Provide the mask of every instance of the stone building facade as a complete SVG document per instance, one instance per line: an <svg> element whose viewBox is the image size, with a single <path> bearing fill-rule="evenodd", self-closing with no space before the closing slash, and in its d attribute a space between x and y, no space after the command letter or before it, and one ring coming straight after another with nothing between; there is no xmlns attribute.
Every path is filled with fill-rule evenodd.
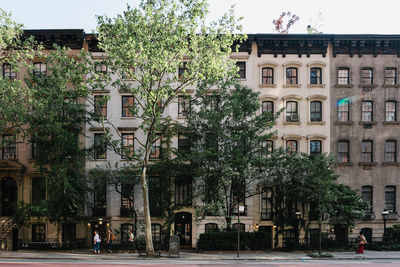
<svg viewBox="0 0 400 267"><path fill-rule="evenodd" d="M260 93L261 112L267 110L276 112L284 108L273 129L278 133L270 141L273 146L306 153L334 153L338 155L338 166L336 170L340 176L339 182L359 190L365 200L372 204L364 220L358 221L355 229L344 229L339 225L325 225L333 237L340 238L355 237L359 230L363 229L369 237L381 237L383 232L382 210L388 210L387 220L388 226L399 222L397 211L399 204L397 193L400 182L399 176L398 143L399 129L398 110L400 98L398 76L400 48L400 36L374 35L301 35L251 34L239 50L231 56L238 64L241 82ZM123 241L125 232L130 228L139 231L143 220L142 196L140 186L135 186L133 202L136 216L132 218L128 211L132 203L119 192L124 188L93 184L94 193L89 194L86 210L88 220L80 224L66 226L65 231L77 239L85 240L89 245L94 228L101 232L110 227L115 230L118 239ZM36 181L41 176L33 169L30 145L24 141L3 149L0 162L1 196L1 217L5 222L12 211L6 209L17 200L31 201L35 191ZM94 90L88 108L93 109L92 103L97 103L98 110L110 120L109 130L116 138L135 145L134 137L140 139L144 137L138 129L140 121L130 115L127 109L134 101L132 97L109 86L101 90ZM92 53L93 60L98 61L96 71L106 72L107 68L102 62L107 55L97 48L96 35L86 34L81 30L40 30L27 32L48 43L57 42L71 47L73 53L78 53L81 48ZM176 211L172 232L182 234L185 247L195 247L200 234L214 227L223 225L224 218L207 217L199 223L194 220L195 210L189 204ZM264 230L273 233L273 214L270 191L246 200L246 212L241 215L242 228L246 231ZM56 238L56 227L46 222L39 222L34 225L17 230L10 230L2 247L10 250L17 241L51 240ZM123 165L127 161L110 149L105 151L98 151L86 159L86 174L95 169L106 169L108 165ZM86 125L84 145L89 149L100 140L103 133L101 124ZM181 99L177 99L165 111L163 115L184 122ZM165 220L153 216L153 234L157 240L161 237L161 226ZM177 137L172 140L172 146L178 147L181 140ZM196 88L188 88L186 94L193 94ZM289 237L293 234L289 228L283 237ZM24 76L23 71L17 74L18 80ZM161 144L155 144L155 149L160 148Z"/></svg>

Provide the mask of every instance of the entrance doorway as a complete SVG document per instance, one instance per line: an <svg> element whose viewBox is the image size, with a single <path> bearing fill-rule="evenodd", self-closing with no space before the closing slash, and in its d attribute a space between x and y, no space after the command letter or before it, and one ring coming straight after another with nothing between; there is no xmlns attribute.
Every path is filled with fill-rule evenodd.
<svg viewBox="0 0 400 267"><path fill-rule="evenodd" d="M175 214L175 235L179 236L180 240L180 247L183 248L191 248L192 246L192 214L190 213L185 212L182 212Z"/></svg>
<svg viewBox="0 0 400 267"><path fill-rule="evenodd" d="M344 226L340 224L335 224L334 228L335 238L339 243L339 244L344 245L347 243L347 227Z"/></svg>
<svg viewBox="0 0 400 267"><path fill-rule="evenodd" d="M16 203L17 199L17 187L16 183L14 179L10 177L7 177L1 180L1 216L10 216L13 214L14 210L14 204Z"/></svg>

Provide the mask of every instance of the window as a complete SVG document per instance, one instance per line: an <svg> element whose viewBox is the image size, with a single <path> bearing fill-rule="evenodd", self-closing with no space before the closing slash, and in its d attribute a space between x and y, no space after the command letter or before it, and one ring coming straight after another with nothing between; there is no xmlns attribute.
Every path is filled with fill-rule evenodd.
<svg viewBox="0 0 400 267"><path fill-rule="evenodd" d="M153 223L151 224L151 228L153 243L157 244L161 244L161 224Z"/></svg>
<svg viewBox="0 0 400 267"><path fill-rule="evenodd" d="M369 207L364 211L368 212L372 212L373 210L373 190L372 186L362 186L361 192L362 200L367 203L369 204Z"/></svg>
<svg viewBox="0 0 400 267"><path fill-rule="evenodd" d="M178 99L178 117L187 117L189 114L190 116L191 106L191 102L189 97L187 96L179 96Z"/></svg>
<svg viewBox="0 0 400 267"><path fill-rule="evenodd" d="M38 62L33 64L33 75L36 77L40 78L46 76L47 72L47 66L46 64L41 62Z"/></svg>
<svg viewBox="0 0 400 267"><path fill-rule="evenodd" d="M205 231L206 233L213 232L217 232L218 230L218 224L214 223L206 223L205 226Z"/></svg>
<svg viewBox="0 0 400 267"><path fill-rule="evenodd" d="M386 142L385 140L384 155L384 162L396 162L397 160L397 144L396 140L387 140Z"/></svg>
<svg viewBox="0 0 400 267"><path fill-rule="evenodd" d="M45 225L43 224L32 224L32 242L44 242L46 241L45 234Z"/></svg>
<svg viewBox="0 0 400 267"><path fill-rule="evenodd" d="M298 83L298 69L293 67L286 69L286 84L289 85L297 85Z"/></svg>
<svg viewBox="0 0 400 267"><path fill-rule="evenodd" d="M349 157L349 141L345 140L338 142L338 163L346 163L350 162Z"/></svg>
<svg viewBox="0 0 400 267"><path fill-rule="evenodd" d="M373 161L373 142L369 140L365 140L367 141L362 141L361 162L368 163L374 162Z"/></svg>
<svg viewBox="0 0 400 267"><path fill-rule="evenodd" d="M104 134L100 133L95 133L94 136L94 159L106 159L107 157L107 146Z"/></svg>
<svg viewBox="0 0 400 267"><path fill-rule="evenodd" d="M262 84L265 85L273 85L274 83L274 69L269 67L265 67L267 68L262 68Z"/></svg>
<svg viewBox="0 0 400 267"><path fill-rule="evenodd" d="M3 135L2 137L2 141L0 145L0 148L2 148L2 159L6 159L4 160L11 159L16 159L16 146L15 137L11 135Z"/></svg>
<svg viewBox="0 0 400 267"><path fill-rule="evenodd" d="M320 101L312 101L310 104L310 121L313 122L321 122L322 120L322 102Z"/></svg>
<svg viewBox="0 0 400 267"><path fill-rule="evenodd" d="M175 204L178 205L192 205L192 181L191 177L182 176L180 177L176 177L175 186Z"/></svg>
<svg viewBox="0 0 400 267"><path fill-rule="evenodd" d="M322 83L322 69L320 68L311 68L310 73L310 84L315 85L321 85Z"/></svg>
<svg viewBox="0 0 400 267"><path fill-rule="evenodd" d="M12 80L16 79L17 75L16 71L13 68L12 70L12 66L8 63L4 63L3 66L3 78L7 78L11 80Z"/></svg>
<svg viewBox="0 0 400 267"><path fill-rule="evenodd" d="M397 83L397 69L392 67L388 68L385 68L385 85L396 85Z"/></svg>
<svg viewBox="0 0 400 267"><path fill-rule="evenodd" d="M31 143L30 146L30 157L31 159L35 159L37 151L36 145L35 143Z"/></svg>
<svg viewBox="0 0 400 267"><path fill-rule="evenodd" d="M273 219L273 215L272 213L273 209L272 204L273 196L273 192L271 187L267 187L261 195L261 220L271 220Z"/></svg>
<svg viewBox="0 0 400 267"><path fill-rule="evenodd" d="M62 241L65 242L75 242L76 238L76 224L70 223L64 223L62 226Z"/></svg>
<svg viewBox="0 0 400 267"><path fill-rule="evenodd" d="M126 159L129 157L133 157L134 155L134 133L123 133L121 134L122 144L122 151L121 151L123 155L121 157L122 159Z"/></svg>
<svg viewBox="0 0 400 267"><path fill-rule="evenodd" d="M149 159L153 160L162 158L161 157L161 134L156 134L155 137L156 139L153 144L151 148L150 155L149 154Z"/></svg>
<svg viewBox="0 0 400 267"><path fill-rule="evenodd" d="M289 153L297 152L298 151L297 142L296 140L287 140L286 143L286 151Z"/></svg>
<svg viewBox="0 0 400 267"><path fill-rule="evenodd" d="M390 212L396 212L396 187L394 186L386 186L385 189L385 209Z"/></svg>
<svg viewBox="0 0 400 267"><path fill-rule="evenodd" d="M386 101L385 104L385 120L388 122L393 122L397 120L397 118L396 101Z"/></svg>
<svg viewBox="0 0 400 267"><path fill-rule="evenodd" d="M45 199L46 197L46 189L45 180L41 177L34 177L36 178L32 178L31 183L32 181L32 203L37 203Z"/></svg>
<svg viewBox="0 0 400 267"><path fill-rule="evenodd" d="M238 73L238 77L241 79L245 79L246 77L246 62L236 62L236 66L239 68Z"/></svg>
<svg viewBox="0 0 400 267"><path fill-rule="evenodd" d="M96 115L104 117L107 117L107 101L105 97L101 95L97 95L95 96L94 97L94 107Z"/></svg>
<svg viewBox="0 0 400 267"><path fill-rule="evenodd" d="M232 225L235 232L236 230L236 233L239 229L240 232L245 232L245 224L243 223L235 223Z"/></svg>
<svg viewBox="0 0 400 267"><path fill-rule="evenodd" d="M364 85L372 85L373 83L373 69L371 68L362 68L361 73L361 84Z"/></svg>
<svg viewBox="0 0 400 267"><path fill-rule="evenodd" d="M182 62L179 67L178 70L178 79L182 79L185 72L186 72L187 62Z"/></svg>
<svg viewBox="0 0 400 267"><path fill-rule="evenodd" d="M274 102L272 101L263 101L262 104L262 112L266 112L267 111L271 113L272 115L274 112Z"/></svg>
<svg viewBox="0 0 400 267"><path fill-rule="evenodd" d="M134 225L132 224L126 223L121 225L121 243L125 243L129 242L129 231L133 231L132 232L135 236L135 232Z"/></svg>
<svg viewBox="0 0 400 267"><path fill-rule="evenodd" d="M134 97L132 96L122 96L122 117L134 117L133 109L134 105ZM106 108L105 109L106 111Z"/></svg>
<svg viewBox="0 0 400 267"><path fill-rule="evenodd" d="M289 122L297 122L299 121L298 110L298 103L294 101L288 101L286 104L286 121Z"/></svg>
<svg viewBox="0 0 400 267"><path fill-rule="evenodd" d="M322 145L321 141L317 140L314 140L310 141L310 154L321 154L322 150Z"/></svg>
<svg viewBox="0 0 400 267"><path fill-rule="evenodd" d="M121 78L125 80L133 79L134 77L135 69L134 67L130 67L129 70L125 71L121 71Z"/></svg>
<svg viewBox="0 0 400 267"><path fill-rule="evenodd" d="M338 121L343 122L345 122L350 120L350 112L349 114L350 103L347 101L339 101L337 107L338 105L337 113L338 111L337 117L338 115Z"/></svg>
<svg viewBox="0 0 400 267"><path fill-rule="evenodd" d="M361 113L362 111L362 116L361 120L364 122L368 122L373 121L373 102L371 101L362 101L362 108Z"/></svg>
<svg viewBox="0 0 400 267"><path fill-rule="evenodd" d="M274 148L274 142L271 140L267 140L263 142L263 146L269 151L267 152L272 152Z"/></svg>
<svg viewBox="0 0 400 267"><path fill-rule="evenodd" d="M106 216L106 210L107 204L106 200L107 190L106 185L104 181L100 179L95 179L94 182L94 199L93 216Z"/></svg>
<svg viewBox="0 0 400 267"><path fill-rule="evenodd" d="M190 153L190 139L186 136L182 134L178 134L178 152L185 155L189 153Z"/></svg>
<svg viewBox="0 0 400 267"><path fill-rule="evenodd" d="M150 213L152 217L156 217L161 215L162 212L161 207L162 196L161 187L161 182L160 177L156 176L149 176L148 183L149 181L149 199Z"/></svg>
<svg viewBox="0 0 400 267"><path fill-rule="evenodd" d="M103 62L99 62L95 64L95 71L96 73L107 74L108 70L108 69L107 65Z"/></svg>
<svg viewBox="0 0 400 267"><path fill-rule="evenodd" d="M338 84L341 85L349 85L350 83L350 81L349 68L345 67L340 67L338 70Z"/></svg>
<svg viewBox="0 0 400 267"><path fill-rule="evenodd" d="M124 180L121 184L121 209L120 216L123 217L131 217L133 216L132 211L133 213L134 203L134 184L131 179L126 179L128 180Z"/></svg>

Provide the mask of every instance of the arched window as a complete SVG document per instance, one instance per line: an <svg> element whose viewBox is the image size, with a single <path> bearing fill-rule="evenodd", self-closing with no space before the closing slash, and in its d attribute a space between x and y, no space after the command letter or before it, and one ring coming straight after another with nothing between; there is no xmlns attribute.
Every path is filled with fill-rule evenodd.
<svg viewBox="0 0 400 267"><path fill-rule="evenodd" d="M298 108L298 103L295 101L287 101L286 104L286 122L297 122L299 121Z"/></svg>
<svg viewBox="0 0 400 267"><path fill-rule="evenodd" d="M322 142L319 140L313 140L311 141L310 142L310 154L320 154L322 151Z"/></svg>
<svg viewBox="0 0 400 267"><path fill-rule="evenodd" d="M152 235L153 243L157 244L161 244L161 224L156 223L152 223L151 226Z"/></svg>
<svg viewBox="0 0 400 267"><path fill-rule="evenodd" d="M322 69L318 67L313 67L315 68L311 68L310 73L310 84L317 85L323 84L322 83Z"/></svg>
<svg viewBox="0 0 400 267"><path fill-rule="evenodd" d="M286 69L286 84L289 85L297 85L298 83L298 69L294 67L291 67Z"/></svg>
<svg viewBox="0 0 400 267"><path fill-rule="evenodd" d="M232 225L234 230L237 231L238 231L238 227L239 229L240 232L245 232L245 224L243 223L238 224L240 223L235 223Z"/></svg>
<svg viewBox="0 0 400 267"><path fill-rule="evenodd" d="M287 140L286 143L286 149L287 153L291 153L296 152L298 151L297 142L297 140Z"/></svg>
<svg viewBox="0 0 400 267"><path fill-rule="evenodd" d="M218 224L214 223L208 223L206 224L205 225L205 231L206 233L211 232L217 232L218 230Z"/></svg>
<svg viewBox="0 0 400 267"><path fill-rule="evenodd" d="M274 69L270 67L264 67L266 68L262 68L262 84L267 85L273 85L274 83Z"/></svg>
<svg viewBox="0 0 400 267"><path fill-rule="evenodd" d="M310 121L313 122L321 122L322 120L322 102L320 101L312 101L310 104Z"/></svg>

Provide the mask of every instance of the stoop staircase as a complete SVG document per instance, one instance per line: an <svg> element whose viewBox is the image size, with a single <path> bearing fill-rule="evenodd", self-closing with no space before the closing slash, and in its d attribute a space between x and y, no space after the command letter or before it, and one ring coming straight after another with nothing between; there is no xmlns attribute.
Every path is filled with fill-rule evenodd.
<svg viewBox="0 0 400 267"><path fill-rule="evenodd" d="M1 241L5 240L9 232L12 231L12 230L15 225L10 217L6 217L2 216L1 218L0 216L0 241Z"/></svg>

